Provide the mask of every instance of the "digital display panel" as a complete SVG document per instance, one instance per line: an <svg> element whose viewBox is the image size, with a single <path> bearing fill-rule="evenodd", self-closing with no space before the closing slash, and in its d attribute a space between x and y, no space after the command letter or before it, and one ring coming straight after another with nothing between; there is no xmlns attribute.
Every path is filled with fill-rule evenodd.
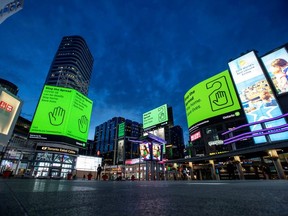
<svg viewBox="0 0 288 216"><path fill-rule="evenodd" d="M118 141L118 145L117 156L118 162L123 162L124 160L124 154L125 156L124 151L124 140L120 140Z"/></svg>
<svg viewBox="0 0 288 216"><path fill-rule="evenodd" d="M118 139L120 137L124 137L125 135L125 122L124 122L118 125Z"/></svg>
<svg viewBox="0 0 288 216"><path fill-rule="evenodd" d="M194 141L201 138L201 133L202 132L198 131L196 132L192 134L191 133L190 140L193 141Z"/></svg>
<svg viewBox="0 0 288 216"><path fill-rule="evenodd" d="M273 93L267 80L260 65L256 54L252 51L228 63L241 101L243 107L246 115L247 121L251 123L283 115ZM288 138L288 132L273 134L269 135L271 141L283 140ZM286 122L283 118L278 120L272 121L265 123L265 128L270 128L281 125L285 124ZM265 136L253 137L256 144L259 143L263 143L267 142ZM264 128L260 124L256 124L250 127L251 131L260 130Z"/></svg>
<svg viewBox="0 0 288 216"><path fill-rule="evenodd" d="M141 159L146 160L150 160L151 158L151 153L150 144L149 142L146 142L142 143L139 145L140 149L140 153Z"/></svg>
<svg viewBox="0 0 288 216"><path fill-rule="evenodd" d="M161 159L161 145L157 143L153 142L152 149L152 160L155 160L160 161Z"/></svg>
<svg viewBox="0 0 288 216"><path fill-rule="evenodd" d="M143 114L143 129L144 129L160 124L168 121L168 111L167 104L165 104L161 106Z"/></svg>
<svg viewBox="0 0 288 216"><path fill-rule="evenodd" d="M239 103L236 92L234 88L233 83L228 70L226 70L200 83L193 87L185 94L184 99L185 106L188 125L188 129L189 128L198 123L207 119L241 109L240 103Z"/></svg>
<svg viewBox="0 0 288 216"><path fill-rule="evenodd" d="M87 140L89 130L90 120L92 109L92 101L84 95L73 89L66 88L46 85L44 88L34 116L30 130L29 139L37 139L51 141L62 141L61 136L72 138L69 144L83 145ZM73 140L77 140L79 142L73 142Z"/></svg>
<svg viewBox="0 0 288 216"><path fill-rule="evenodd" d="M0 87L0 144L2 145L6 145L11 137L15 125L21 110L22 105L22 101L16 97L6 91Z"/></svg>
<svg viewBox="0 0 288 216"><path fill-rule="evenodd" d="M76 170L89 171L95 171L95 173L99 164L101 165L102 163L102 158L100 157L95 157L79 155L77 158L76 165Z"/></svg>
<svg viewBox="0 0 288 216"><path fill-rule="evenodd" d="M284 46L283 48L266 55L261 58L264 65L271 79L275 89L276 89L277 94L281 94L286 93L288 92L288 55L287 51L285 47Z"/></svg>

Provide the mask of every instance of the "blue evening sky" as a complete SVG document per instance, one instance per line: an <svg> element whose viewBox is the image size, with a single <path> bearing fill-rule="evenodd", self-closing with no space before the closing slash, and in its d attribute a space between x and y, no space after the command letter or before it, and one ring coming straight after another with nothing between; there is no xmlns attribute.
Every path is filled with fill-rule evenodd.
<svg viewBox="0 0 288 216"><path fill-rule="evenodd" d="M94 101L89 137L93 139L95 127L100 124L116 116L120 116L142 123L142 114L148 111L166 103L173 107L174 117L174 124L182 126L186 143L188 139L188 131L184 103L184 94L192 87L198 83L228 68L228 61L239 56L248 50L257 50L260 56L288 42L288 17L287 12L288 0L137 0L25 0L23 9L3 22L0 26L0 77L16 84L19 88L18 96L24 101L22 116L31 121L47 74L62 37L69 35L81 35L86 41L94 58L94 66L88 97Z"/></svg>

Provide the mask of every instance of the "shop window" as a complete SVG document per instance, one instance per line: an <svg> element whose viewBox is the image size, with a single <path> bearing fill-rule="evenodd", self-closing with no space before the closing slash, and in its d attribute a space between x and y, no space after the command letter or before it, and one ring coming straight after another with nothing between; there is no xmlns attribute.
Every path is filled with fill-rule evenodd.
<svg viewBox="0 0 288 216"><path fill-rule="evenodd" d="M63 155L58 154L54 154L54 162L62 162Z"/></svg>
<svg viewBox="0 0 288 216"><path fill-rule="evenodd" d="M52 154L50 153L37 153L36 160L43 161L52 161Z"/></svg>
<svg viewBox="0 0 288 216"><path fill-rule="evenodd" d="M63 161L64 163L68 163L72 164L73 162L73 156L65 155L63 157Z"/></svg>

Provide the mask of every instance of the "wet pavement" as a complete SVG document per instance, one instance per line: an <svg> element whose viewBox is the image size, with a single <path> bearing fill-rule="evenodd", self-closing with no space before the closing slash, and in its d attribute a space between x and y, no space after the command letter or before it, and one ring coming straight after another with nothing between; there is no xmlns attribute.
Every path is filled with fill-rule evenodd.
<svg viewBox="0 0 288 216"><path fill-rule="evenodd" d="M46 179L0 179L0 215L18 215L37 215L41 216L52 215L86 216L93 215L142 216L146 215L161 216L181 216L185 215L226 216L269 216L274 215L281 216L288 215L288 180L217 181L125 181L121 182L117 181L52 180Z"/></svg>

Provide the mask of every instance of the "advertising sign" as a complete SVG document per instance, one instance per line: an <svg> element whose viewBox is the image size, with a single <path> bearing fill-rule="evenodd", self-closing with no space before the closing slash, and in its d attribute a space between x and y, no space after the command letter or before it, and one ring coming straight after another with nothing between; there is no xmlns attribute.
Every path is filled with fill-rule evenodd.
<svg viewBox="0 0 288 216"><path fill-rule="evenodd" d="M151 155L150 144L151 143L146 142L142 143L139 145L140 149L140 153L141 159L145 160L149 160L151 159Z"/></svg>
<svg viewBox="0 0 288 216"><path fill-rule="evenodd" d="M24 1L25 0L1 0L0 3L0 24L9 17L19 11L19 10L23 9Z"/></svg>
<svg viewBox="0 0 288 216"><path fill-rule="evenodd" d="M18 98L0 87L0 145L6 146L11 136L20 113L22 105L22 101Z"/></svg>
<svg viewBox="0 0 288 216"><path fill-rule="evenodd" d="M124 137L125 135L125 122L124 122L118 125L118 139L120 137Z"/></svg>
<svg viewBox="0 0 288 216"><path fill-rule="evenodd" d="M217 116L233 112L241 109L233 84L233 83L228 70L226 70L200 83L193 87L185 94L184 99L185 106L188 125L188 129L189 128L207 119Z"/></svg>
<svg viewBox="0 0 288 216"><path fill-rule="evenodd" d="M192 134L191 133L190 140L193 141L194 141L200 138L201 138L201 131L198 131L196 132Z"/></svg>
<svg viewBox="0 0 288 216"><path fill-rule="evenodd" d="M95 157L79 155L76 162L76 170L89 171L95 171L95 173L99 164L101 165L102 163L102 158L100 157Z"/></svg>
<svg viewBox="0 0 288 216"><path fill-rule="evenodd" d="M285 47L282 48L267 55L266 55L261 58L263 63L265 66L272 81L273 85L276 90L277 94L281 94L286 93L288 92L288 55L287 51Z"/></svg>
<svg viewBox="0 0 288 216"><path fill-rule="evenodd" d="M73 89L66 88L46 85L44 88L34 116L30 130L29 138L34 139L52 141L62 141L70 143L68 144L84 145L87 140L92 109L92 101L84 95ZM72 139L62 139L62 137L68 137Z"/></svg>
<svg viewBox="0 0 288 216"><path fill-rule="evenodd" d="M124 151L125 153L124 148L124 140L119 140L118 143L118 147L117 156L118 162L123 162L124 160Z"/></svg>
<svg viewBox="0 0 288 216"><path fill-rule="evenodd" d="M161 106L143 114L143 129L144 129L160 124L168 121L168 111L167 104L165 104Z"/></svg>
<svg viewBox="0 0 288 216"><path fill-rule="evenodd" d="M229 66L243 107L248 121L250 123L272 118L281 115L282 113L266 78L260 65L256 54L252 51L230 62L229 61ZM271 141L283 140L288 138L288 133L286 132L284 133L280 133L269 135ZM265 123L265 128L270 128L281 125L285 124L286 122L283 118L278 120L272 121ZM254 137L255 144L267 142L265 136ZM260 124L256 124L250 127L251 131L261 130L264 127Z"/></svg>
<svg viewBox="0 0 288 216"><path fill-rule="evenodd" d="M161 159L161 154L162 156L161 151L161 145L158 143L153 142L152 149L153 150L152 153L152 160L155 160L160 161Z"/></svg>

